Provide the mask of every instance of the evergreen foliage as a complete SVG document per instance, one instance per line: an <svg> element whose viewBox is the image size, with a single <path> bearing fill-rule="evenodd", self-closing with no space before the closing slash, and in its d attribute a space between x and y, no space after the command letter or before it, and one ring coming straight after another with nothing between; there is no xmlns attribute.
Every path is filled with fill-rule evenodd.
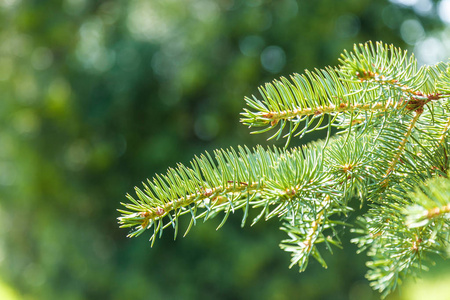
<svg viewBox="0 0 450 300"><path fill-rule="evenodd" d="M444 255L449 243L450 182L448 178L450 72L448 63L419 67L413 55L392 46L371 42L355 46L352 52L343 51L339 66L297 74L268 83L259 89L260 97L244 98L248 106L243 112L241 122L260 133L273 130L272 138L286 138L286 148L241 147L214 151L213 155L206 153L194 158L188 167L181 164L143 184L143 189L136 187L136 196L127 195L129 202L118 219L122 227L131 227L130 237L137 236L148 230L152 231L151 244L167 227L172 226L177 237L179 216L188 215L191 219L186 235L199 218L206 220L220 215L223 219L218 228L222 226L231 212L243 209L242 226L246 223L250 207L260 211L250 224L274 217L279 218L288 237L279 246L292 255L291 266L297 265L304 271L311 256L327 267L320 251L341 245L339 227L350 226L357 235L352 241L370 257L367 276L373 287L385 296L395 289L406 275L414 274L434 263L433 254ZM290 140L320 129L327 129L327 138L301 147L287 148ZM350 208L350 201L360 201L360 212ZM351 213L357 215L355 224L345 223ZM331 137L332 127L337 128L337 134Z"/></svg>

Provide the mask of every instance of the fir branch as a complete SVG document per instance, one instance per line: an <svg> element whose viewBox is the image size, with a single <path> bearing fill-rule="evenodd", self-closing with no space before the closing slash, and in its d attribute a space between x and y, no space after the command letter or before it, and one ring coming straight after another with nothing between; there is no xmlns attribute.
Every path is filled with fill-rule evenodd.
<svg viewBox="0 0 450 300"><path fill-rule="evenodd" d="M268 83L259 89L264 100L259 100L255 97L251 98L245 97L246 104L257 111L246 110L242 115L241 122L250 127L266 127L261 130L251 133L261 133L279 127L277 131L271 138L283 136L283 130L288 122L295 124L284 137L289 137L294 134L299 135L336 124L336 117L345 112L350 116L371 112L381 112L398 105L392 101L380 99L374 90L363 90L362 87L350 82L344 82L335 69L329 68L313 72L306 71L304 75L293 74L290 81L283 77L279 80L274 80L273 83ZM331 121L323 127L319 127L324 121L324 114L332 115ZM360 102L362 99L376 99L368 102ZM303 128L297 132L300 124L304 124ZM363 92L368 98L360 97Z"/></svg>
<svg viewBox="0 0 450 300"><path fill-rule="evenodd" d="M226 218L231 210L244 209L244 224L250 206L260 207L261 203L265 203L263 210L266 219L286 214L291 203L295 199L310 198L319 193L339 193L332 188L334 183L329 175L322 172L321 151L319 145L307 148L296 148L289 150L282 150L275 148L269 151L259 147L252 152L247 148L239 147L238 152L233 149L215 151L215 162L208 154L197 157L191 162L192 169L179 164L177 169L169 169L166 175L156 175L153 180L144 185L144 190L136 188L137 199L129 195L126 197L132 202L124 205L127 210L120 210L122 216L118 218L122 227L135 227L128 237L136 236L153 227L154 233L151 238L153 243L159 231L171 225L177 229L179 216L186 214L191 214L192 222L201 217L207 219L216 215L218 211L227 211ZM170 219L164 223L165 216ZM275 206L271 212L270 206Z"/></svg>
<svg viewBox="0 0 450 300"><path fill-rule="evenodd" d="M135 231L129 233L130 237L138 235L153 226L155 231L152 237L153 242L160 228L165 228L169 224L178 225L178 216L188 213L192 215L193 223L197 217L209 217L208 212L214 213L218 210L232 209L232 210L240 208L249 196L258 192L263 184L263 179L269 170L269 166L273 165L276 151L265 151L260 147L252 153L249 149L239 147L239 153L232 149L226 151L220 150L215 152L216 165L208 153L194 159L191 163L192 169L180 164L177 169L169 169L166 175L156 175L153 180L144 185L144 191L136 187L137 199L127 195L132 204L122 204L129 210L121 210L122 216L118 219L122 227L134 227ZM161 221L167 216L171 220L161 227ZM204 209L203 213L197 214L198 207Z"/></svg>
<svg viewBox="0 0 450 300"><path fill-rule="evenodd" d="M250 109L245 108L240 122L251 127L265 127L251 133L260 133L279 128L269 139L282 137L301 136L309 132L331 126L336 126L343 129L351 127L353 120L365 124L367 113L371 115L405 108L411 111L417 110L432 101L447 97L450 93L442 93L436 92L437 81L443 76L445 64L417 69L417 63L414 57L396 48L377 43L375 48L370 42L364 45L355 46L353 53L344 52L340 61L342 65L338 68L328 67L322 70L308 71L301 75L297 74L292 75L290 80L283 77L258 89L263 99L245 97L245 100ZM331 116L327 124L321 127L325 120L325 113ZM283 133L288 123L292 123L289 128L287 133Z"/></svg>
<svg viewBox="0 0 450 300"><path fill-rule="evenodd" d="M291 266L298 264L301 272L305 269L311 256L327 267L318 247L323 242L331 252L331 245L341 246L337 225L348 225L344 221L353 210L347 205L355 198L368 207L357 219L358 228L352 230L360 235L351 240L371 258L367 275L373 288L379 290L384 297L393 290L404 277L426 268L424 261L433 262L428 258L430 253L443 253L449 242L450 220L449 173L450 129L450 68L448 62L418 68L414 56L392 46L368 43L354 46L353 52L344 51L337 68L329 67L292 75L289 80L283 77L259 88L261 98L244 98L248 106L242 114L241 122L251 127L262 127L257 133L276 130L271 138L286 137L288 143L292 136L302 136L315 130L328 129L326 140L290 150L275 148L266 150L261 147L251 150L245 147L216 150L212 156L207 153L193 159L189 167L180 164L174 169L169 168L165 175L157 175L135 191L137 196L126 195L129 200L118 219L122 227L132 227L130 237L139 235L148 229L153 231L151 238L152 244L165 228L173 225L176 238L180 216L187 214L191 217L186 235L199 218L210 220L223 211L224 216L218 227L222 227L231 212L243 209L242 227L246 222L250 208L260 209L251 224L277 216L284 222L281 228L290 237L279 244L282 249L292 253ZM338 128L338 135L330 137L332 126Z"/></svg>

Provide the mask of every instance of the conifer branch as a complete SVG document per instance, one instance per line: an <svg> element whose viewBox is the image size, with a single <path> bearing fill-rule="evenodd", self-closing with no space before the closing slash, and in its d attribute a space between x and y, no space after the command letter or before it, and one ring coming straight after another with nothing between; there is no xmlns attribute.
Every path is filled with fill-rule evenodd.
<svg viewBox="0 0 450 300"><path fill-rule="evenodd" d="M251 133L261 133L279 127L278 131L270 138L282 136L282 132L288 122L294 123L294 129L288 132L284 137L294 135L302 135L306 132L324 128L320 126L324 120L324 115L330 113L333 117L330 125L341 125L342 121L336 122L338 115L345 113L350 116L365 114L369 112L376 113L385 111L392 107L396 107L397 103L390 100L380 98L376 90L366 90L360 85L344 80L336 69L329 68L313 72L306 71L304 75L294 74L290 81L283 77L279 80L274 80L273 83L268 83L259 89L264 100L259 100L255 97L251 98L245 97L246 104L257 111L246 110L242 115L241 122L250 127L266 127L262 129ZM296 133L297 129L303 123L303 129ZM360 102L362 99L373 99L367 102ZM368 97L361 97L362 93Z"/></svg>
<svg viewBox="0 0 450 300"><path fill-rule="evenodd" d="M294 265L298 264L301 272L305 270L309 260L309 256L312 255L323 267L327 267L326 263L323 259L316 245L324 242L328 245L333 244L339 247L340 245L340 241L335 241L329 236L326 237L323 233L326 229L330 229L338 224L342 224L344 223L334 222L328 218L334 213L331 208L333 205L330 195L326 195L323 201L319 204L318 211L312 211L309 213L301 213L301 219L297 216L293 216L290 222L286 223L281 228L282 230L287 232L290 238L290 239L281 241L280 248L288 252L292 252L292 256L290 268ZM346 207L347 213L350 209ZM331 251L330 247L327 248Z"/></svg>
<svg viewBox="0 0 450 300"><path fill-rule="evenodd" d="M200 156L191 162L192 168L188 168L180 164L177 169L169 169L166 175L158 175L151 181L144 185L144 190L136 188L137 199L127 195L131 203L123 204L127 210L120 210L122 216L118 218L122 227L131 227L135 229L127 236L132 237L142 234L145 230L153 228L154 232L151 238L153 243L159 231L171 225L177 229L179 216L186 214L191 214L191 223L202 216L206 220L214 216L220 211L228 212L243 208L244 212L243 224L244 223L250 206L260 207L262 203L266 203L260 216L253 224L264 214L266 219L286 214L292 201L318 193L339 193L332 188L333 184L330 176L321 172L323 165L321 161L321 151L317 146L300 149L283 150L275 148L269 151L259 147L252 152L247 148L239 147L238 153L233 149L215 151L215 162L208 154ZM170 219L164 223L165 216ZM276 207L271 211L270 206Z"/></svg>
<svg viewBox="0 0 450 300"><path fill-rule="evenodd" d="M343 51L338 68L329 67L292 75L289 80L283 77L259 88L260 97L245 98L247 106L242 114L241 122L250 127L261 128L256 133L276 130L271 138L287 137L287 144L292 136L302 136L315 130L328 129L326 141L314 142L300 148L284 149L274 148L266 150L259 146L251 150L245 147L216 150L212 156L207 153L193 159L189 167L179 164L176 169L169 168L165 175L156 175L141 188L135 188L136 196L127 195L128 200L118 219L121 227L132 227L129 237L137 236L148 230L152 231L151 245L166 227L173 226L176 238L181 215L187 215L191 218L185 236L199 218L208 220L224 213L218 229L225 223L230 213L243 210L242 227L246 222L251 208L260 210L251 225L263 219L278 218L284 223L281 228L290 237L279 244L282 250L292 253L291 266L298 264L301 272L305 269L311 256L326 268L326 264L319 250L322 243L331 251L331 245L341 246L337 226L346 225L345 221L351 213L357 213L357 226L351 231L359 235L351 240L359 246L358 253L366 250L369 257L367 277L373 288L380 291L383 297L395 289L404 277L425 269L433 263L429 254L443 254L449 243L450 217L450 182L448 178L450 142L450 68L448 62L419 68L413 55L392 46L368 43L354 47L352 52ZM354 199L369 209L355 212L348 205ZM330 137L331 126L338 128L337 136Z"/></svg>
<svg viewBox="0 0 450 300"><path fill-rule="evenodd" d="M251 127L265 127L251 133L260 133L279 128L269 139L282 137L302 136L306 133L329 126L337 126L344 130L350 127L349 119L363 125L367 121L365 117L368 112L375 115L405 108L411 111L424 106L429 102L448 97L450 92L437 92L437 86L447 64L440 64L435 67L423 67L417 70L417 63L413 55L408 56L406 51L379 43L375 45L368 43L364 45L355 46L354 52L349 53L345 51L340 60L341 64L339 68L328 67L322 70L308 71L301 75L295 73L289 80L283 77L258 89L263 99L245 97L245 100L250 109L245 108L240 122ZM325 114L331 115L332 122L320 128ZM288 122L293 123L293 129L283 134ZM297 131L299 127L303 129Z"/></svg>

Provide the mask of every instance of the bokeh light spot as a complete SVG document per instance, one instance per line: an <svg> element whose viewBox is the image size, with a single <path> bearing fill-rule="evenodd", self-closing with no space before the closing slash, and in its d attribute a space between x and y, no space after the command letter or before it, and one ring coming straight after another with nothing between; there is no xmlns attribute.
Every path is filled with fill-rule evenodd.
<svg viewBox="0 0 450 300"><path fill-rule="evenodd" d="M207 0L207 1L202 0L204 1L196 1L193 5L193 9L192 13L197 19L206 23L209 23L214 21L218 18L220 11L220 9L218 5L212 1Z"/></svg>
<svg viewBox="0 0 450 300"><path fill-rule="evenodd" d="M20 0L0 0L0 7L2 7L6 9L8 9L12 8L20 3Z"/></svg>
<svg viewBox="0 0 450 300"><path fill-rule="evenodd" d="M163 13L158 10L152 2L142 1L133 1L130 5L127 20L127 27L133 37L138 40L157 42L161 40L168 35L170 28L168 20Z"/></svg>
<svg viewBox="0 0 450 300"><path fill-rule="evenodd" d="M421 24L418 20L412 19L408 19L403 22L400 28L400 31L402 39L407 43L411 45L413 45L419 40L425 37L425 32Z"/></svg>
<svg viewBox="0 0 450 300"><path fill-rule="evenodd" d="M285 65L286 61L286 56L284 51L281 47L277 46L269 46L265 48L261 54L261 63L264 69L272 73L276 73L280 72Z"/></svg>
<svg viewBox="0 0 450 300"><path fill-rule="evenodd" d="M424 65L422 64L430 65L434 64L438 62L446 59L447 53L441 41L434 37L429 37L418 43L415 47L414 52L420 65Z"/></svg>
<svg viewBox="0 0 450 300"><path fill-rule="evenodd" d="M102 20L97 17L84 22L79 31L80 35L80 40L77 46L76 54L79 61L86 69L98 72L105 72L111 68L115 61L115 51L105 48L104 41L105 29Z"/></svg>
<svg viewBox="0 0 450 300"><path fill-rule="evenodd" d="M415 4L419 0L390 0L390 2L401 5L406 6L411 6Z"/></svg>
<svg viewBox="0 0 450 300"><path fill-rule="evenodd" d="M440 18L443 22L450 23L450 0L443 0L438 4L438 8L437 11Z"/></svg>
<svg viewBox="0 0 450 300"><path fill-rule="evenodd" d="M429 15L433 10L433 2L430 0L419 0L418 2L414 4L413 8L416 13L420 15Z"/></svg>

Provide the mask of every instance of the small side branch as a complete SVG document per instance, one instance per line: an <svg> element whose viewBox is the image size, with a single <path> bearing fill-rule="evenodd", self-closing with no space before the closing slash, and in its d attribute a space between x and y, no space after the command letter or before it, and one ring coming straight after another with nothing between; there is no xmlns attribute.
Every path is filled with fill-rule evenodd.
<svg viewBox="0 0 450 300"><path fill-rule="evenodd" d="M450 117L448 117L446 124L443 130L439 139L439 145L442 145L445 139L448 135L448 130L450 126Z"/></svg>
<svg viewBox="0 0 450 300"><path fill-rule="evenodd" d="M300 273L306 269L310 255L317 259L325 268L326 264L319 252L315 247L318 242L322 242L321 235L323 230L327 225L327 217L326 213L331 203L331 198L328 194L319 206L321 211L312 216L310 220L304 220L306 219L298 220L300 224L291 225L287 223L281 229L287 232L290 238L289 240L285 240L280 244L280 248L287 252L292 252L290 268L296 264L300 265Z"/></svg>
<svg viewBox="0 0 450 300"><path fill-rule="evenodd" d="M387 182L387 178L392 172L395 168L400 159L400 158L404 151L406 146L406 144L419 118L423 112L423 108L420 108L415 111L415 115L408 127L407 131L398 148L397 147L397 152L390 164L384 176L383 177L385 178L382 183L384 186Z"/></svg>
<svg viewBox="0 0 450 300"><path fill-rule="evenodd" d="M322 209L317 215L315 220L311 223L311 227L309 228L308 232L304 241L305 249L305 253L309 253L314 245L314 240L317 238L318 234L318 227L323 223L325 210L329 206L330 202L330 197L328 194L324 200L323 199L322 205L323 203Z"/></svg>

